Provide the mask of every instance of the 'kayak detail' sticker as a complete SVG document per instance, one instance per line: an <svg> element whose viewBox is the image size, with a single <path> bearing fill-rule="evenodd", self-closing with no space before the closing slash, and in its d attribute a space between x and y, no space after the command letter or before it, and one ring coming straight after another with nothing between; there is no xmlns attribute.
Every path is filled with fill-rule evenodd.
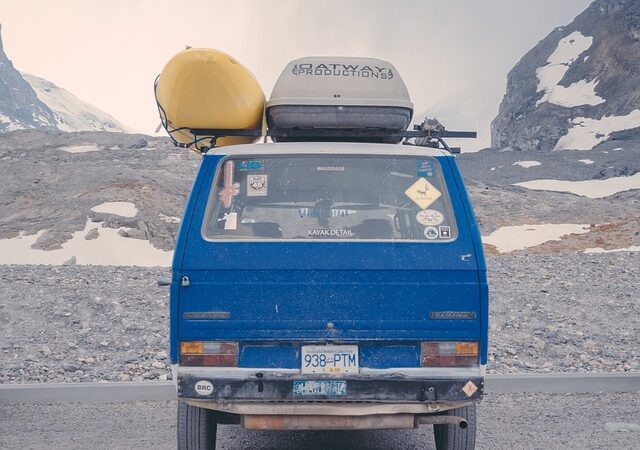
<svg viewBox="0 0 640 450"><path fill-rule="evenodd" d="M308 237L317 237L340 238L351 238L355 237L353 230L345 229L324 229L321 228L317 229L311 229L307 230L308 234Z"/></svg>
<svg viewBox="0 0 640 450"><path fill-rule="evenodd" d="M267 175L247 175L247 197L258 196L267 196L268 188L268 184Z"/></svg>
<svg viewBox="0 0 640 450"><path fill-rule="evenodd" d="M420 178L405 191L405 193L408 197L422 209L426 209L432 204L441 196L441 192L428 181L424 178Z"/></svg>
<svg viewBox="0 0 640 450"><path fill-rule="evenodd" d="M433 240L439 237L438 230L434 227L425 227L424 233L425 237L430 240Z"/></svg>
<svg viewBox="0 0 640 450"><path fill-rule="evenodd" d="M212 394L214 390L212 383L206 380L201 380L197 382L196 381L194 388L197 394L201 396L208 396Z"/></svg>
<svg viewBox="0 0 640 450"><path fill-rule="evenodd" d="M436 210L430 209L420 210L416 215L416 220L421 224L427 226L433 226L440 225L444 220L443 214Z"/></svg>

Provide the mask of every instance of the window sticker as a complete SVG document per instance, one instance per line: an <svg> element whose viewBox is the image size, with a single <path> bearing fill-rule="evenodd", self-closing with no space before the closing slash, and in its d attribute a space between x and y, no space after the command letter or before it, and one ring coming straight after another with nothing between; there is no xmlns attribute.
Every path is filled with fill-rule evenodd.
<svg viewBox="0 0 640 450"><path fill-rule="evenodd" d="M430 226L425 228L424 233L425 237L430 240L434 240L434 239L438 238L439 234L437 229L434 227Z"/></svg>
<svg viewBox="0 0 640 450"><path fill-rule="evenodd" d="M432 177L434 174L434 167L432 161L422 160L418 160L416 163L417 173L416 177Z"/></svg>
<svg viewBox="0 0 640 450"><path fill-rule="evenodd" d="M444 215L437 210L429 209L419 211L416 215L417 222L423 225L428 226L434 226L442 224L444 220Z"/></svg>
<svg viewBox="0 0 640 450"><path fill-rule="evenodd" d="M223 187L220 191L219 196L222 203L225 208L230 208L233 198L239 194L240 187L239 183L234 183L233 179L234 173L234 161L226 161L224 169L224 174Z"/></svg>
<svg viewBox="0 0 640 450"><path fill-rule="evenodd" d="M343 166L317 166L316 170L319 171L336 171L341 172L345 170L345 167Z"/></svg>
<svg viewBox="0 0 640 450"><path fill-rule="evenodd" d="M241 171L262 171L264 165L263 161L251 160L249 161L240 161L238 164L238 170Z"/></svg>
<svg viewBox="0 0 640 450"><path fill-rule="evenodd" d="M308 229L307 232L308 237L316 237L339 238L354 238L355 234L353 230L347 229L328 229L318 228L316 229Z"/></svg>
<svg viewBox="0 0 640 450"><path fill-rule="evenodd" d="M451 236L451 230L450 226L439 226L439 237L445 239L449 239Z"/></svg>
<svg viewBox="0 0 640 450"><path fill-rule="evenodd" d="M254 218L248 217L246 217L241 220L242 225L243 224L247 224L256 223L256 220Z"/></svg>
<svg viewBox="0 0 640 450"><path fill-rule="evenodd" d="M247 175L247 197L267 196L268 192L268 179L266 174L262 174L258 175Z"/></svg>
<svg viewBox="0 0 640 450"><path fill-rule="evenodd" d="M237 228L237 212L234 212L230 213L225 213L223 218L221 219L217 219L220 221L224 221L224 229L227 230L236 230Z"/></svg>
<svg viewBox="0 0 640 450"><path fill-rule="evenodd" d="M321 213L319 208L298 208L298 214L300 218L309 217L320 217ZM357 210L343 209L330 209L330 217L343 217L350 216L357 213Z"/></svg>
<svg viewBox="0 0 640 450"><path fill-rule="evenodd" d="M427 209L432 204L441 196L441 192L428 181L424 178L420 178L405 191L405 193L408 197L422 209Z"/></svg>

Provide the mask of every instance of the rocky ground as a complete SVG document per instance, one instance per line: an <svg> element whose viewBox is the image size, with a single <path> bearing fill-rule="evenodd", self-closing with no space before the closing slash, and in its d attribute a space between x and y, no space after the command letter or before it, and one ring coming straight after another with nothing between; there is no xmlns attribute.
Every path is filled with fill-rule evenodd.
<svg viewBox="0 0 640 450"><path fill-rule="evenodd" d="M33 234L41 230L47 230L33 246L45 250L57 249L72 237L71 233L83 230L88 218L94 222L103 222L104 226L113 228L128 227L128 237L149 240L157 248L170 251L175 243L175 237L179 224L164 219L168 217L180 217L200 160L199 156L192 152L175 148L167 138L154 138L149 136L107 132L51 133L35 130L21 130L5 134L0 141L0 171L3 181L0 186L0 238L13 238L21 233ZM116 201L133 202L139 213L132 218L90 211L93 206ZM96 151L70 153L63 149L78 146L94 147Z"/></svg>
<svg viewBox="0 0 640 450"><path fill-rule="evenodd" d="M170 378L168 355L168 288L157 286L157 280L170 277L168 269L79 266L0 266L0 383L159 380ZM492 257L488 259L491 296L490 359L488 371L494 373L525 372L619 372L640 370L640 352L636 338L640 333L640 305L637 301L639 292L640 258L639 253L618 253L586 255L565 253Z"/></svg>

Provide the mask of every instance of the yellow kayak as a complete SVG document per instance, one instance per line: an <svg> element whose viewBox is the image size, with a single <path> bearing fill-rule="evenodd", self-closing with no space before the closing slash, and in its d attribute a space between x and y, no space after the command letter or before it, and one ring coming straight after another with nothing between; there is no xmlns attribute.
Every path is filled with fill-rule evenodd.
<svg viewBox="0 0 640 450"><path fill-rule="evenodd" d="M241 130L262 128L265 97L261 87L252 73L235 59L223 52L217 50L204 48L189 48L175 55L166 65L158 78L156 86L156 97L163 124L171 136L180 143L201 148L211 146L210 140L195 141L201 136L194 136L190 129L226 129ZM255 142L255 137L234 137L219 137L214 145L221 146Z"/></svg>

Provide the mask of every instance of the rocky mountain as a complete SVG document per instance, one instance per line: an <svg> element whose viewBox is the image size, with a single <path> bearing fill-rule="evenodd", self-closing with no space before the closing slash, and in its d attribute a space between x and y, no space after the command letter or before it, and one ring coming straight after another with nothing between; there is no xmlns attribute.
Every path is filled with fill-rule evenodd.
<svg viewBox="0 0 640 450"><path fill-rule="evenodd" d="M95 107L79 99L67 91L46 80L32 75L20 73L13 65L4 51L0 32L0 133L20 129L34 129L57 130L70 132L77 131L126 131L124 126L114 118Z"/></svg>
<svg viewBox="0 0 640 450"><path fill-rule="evenodd" d="M94 106L81 100L66 90L57 86L51 82L33 75L22 73L23 78L28 82L35 91L38 98L52 110L56 118L57 128L63 131L73 132L76 131L106 131L123 132L127 129L113 117Z"/></svg>
<svg viewBox="0 0 640 450"><path fill-rule="evenodd" d="M0 132L8 131L25 128L56 129L57 120L51 109L40 100L32 87L21 75L4 52L1 33L0 34Z"/></svg>
<svg viewBox="0 0 640 450"><path fill-rule="evenodd" d="M492 147L501 148L511 146L526 150L590 149L607 140L626 140L640 138L640 3L636 0L596 0L569 25L555 29L524 56L509 73L506 92L497 116L492 123Z"/></svg>

